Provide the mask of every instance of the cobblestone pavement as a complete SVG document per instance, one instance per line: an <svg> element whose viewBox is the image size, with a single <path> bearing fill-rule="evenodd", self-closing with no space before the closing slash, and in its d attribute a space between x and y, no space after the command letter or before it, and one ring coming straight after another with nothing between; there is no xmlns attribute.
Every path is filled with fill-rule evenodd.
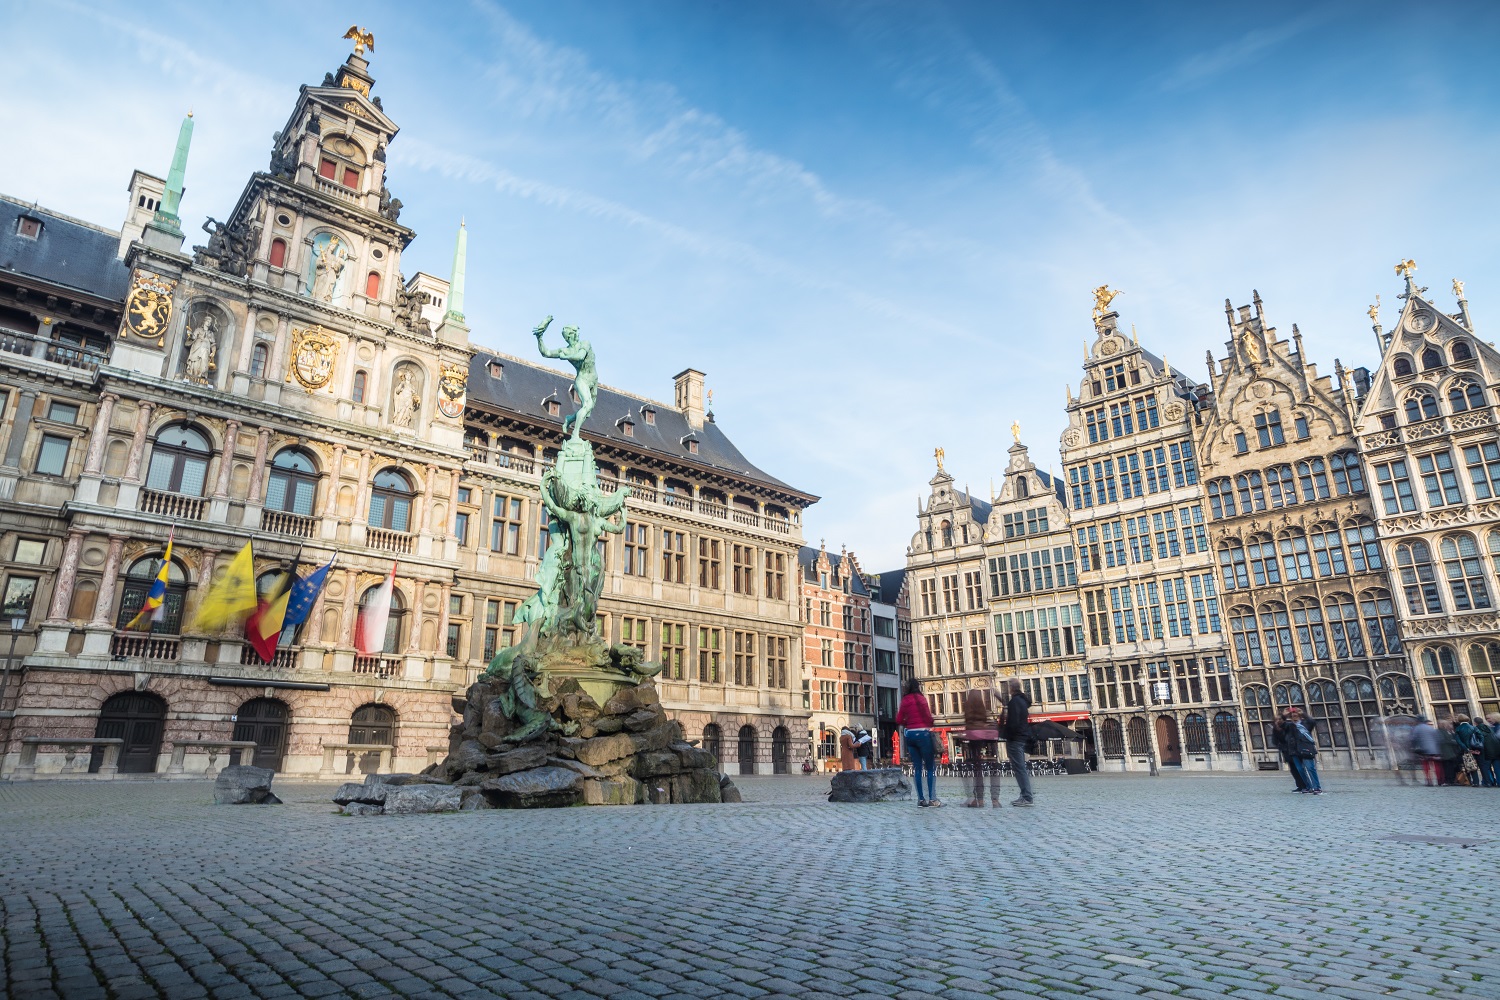
<svg viewBox="0 0 1500 1000"><path fill-rule="evenodd" d="M1325 797L1294 796L1287 776L1082 776L1039 779L1037 809L962 810L958 780L943 781L949 809L827 804L825 777L741 778L746 804L354 818L334 815L328 785L277 782L284 807L213 807L207 782L0 783L0 912L4 994L13 997L596 997L1005 998L1070 996L1299 997L1317 993L1349 998L1499 996L1500 792L1406 787L1332 775ZM1475 847L1390 842L1390 833L1485 839Z"/></svg>

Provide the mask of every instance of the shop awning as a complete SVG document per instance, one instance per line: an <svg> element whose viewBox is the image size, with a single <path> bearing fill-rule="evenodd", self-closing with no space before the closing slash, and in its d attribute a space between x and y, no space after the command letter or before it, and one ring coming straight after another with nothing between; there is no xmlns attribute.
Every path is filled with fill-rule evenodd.
<svg viewBox="0 0 1500 1000"><path fill-rule="evenodd" d="M1086 712L1073 712L1038 714L1029 714L1028 718L1033 721L1069 722L1089 718L1090 713Z"/></svg>

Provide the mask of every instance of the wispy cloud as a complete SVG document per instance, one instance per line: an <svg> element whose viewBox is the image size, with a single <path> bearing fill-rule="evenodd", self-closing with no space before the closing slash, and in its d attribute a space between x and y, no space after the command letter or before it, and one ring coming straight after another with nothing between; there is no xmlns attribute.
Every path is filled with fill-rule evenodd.
<svg viewBox="0 0 1500 1000"><path fill-rule="evenodd" d="M1272 50L1329 18L1331 9L1316 7L1280 25L1253 30L1234 40L1216 48L1190 56L1161 77L1157 88L1164 92L1189 89L1199 86L1216 77L1250 65L1268 55Z"/></svg>

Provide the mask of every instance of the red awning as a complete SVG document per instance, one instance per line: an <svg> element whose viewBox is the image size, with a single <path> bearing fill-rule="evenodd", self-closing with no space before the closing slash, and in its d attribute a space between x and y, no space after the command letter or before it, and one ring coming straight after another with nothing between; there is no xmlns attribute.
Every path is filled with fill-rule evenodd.
<svg viewBox="0 0 1500 1000"><path fill-rule="evenodd" d="M1028 715L1030 721L1043 721L1066 722L1084 719L1088 719L1090 713L1086 712L1067 712L1063 713L1059 713L1036 715Z"/></svg>

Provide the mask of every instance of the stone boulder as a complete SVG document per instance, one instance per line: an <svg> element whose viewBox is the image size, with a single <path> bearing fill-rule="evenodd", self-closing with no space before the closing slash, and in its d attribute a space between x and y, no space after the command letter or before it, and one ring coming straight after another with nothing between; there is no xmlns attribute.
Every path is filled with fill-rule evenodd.
<svg viewBox="0 0 1500 1000"><path fill-rule="evenodd" d="M365 776L364 784L369 785L376 785L381 784L393 786L400 786L414 784L445 784L444 780L434 774L425 771L417 774L405 773L379 774L369 774Z"/></svg>
<svg viewBox="0 0 1500 1000"><path fill-rule="evenodd" d="M900 768L841 771L833 776L829 802L878 802L890 800L905 800L911 798L911 787Z"/></svg>
<svg viewBox="0 0 1500 1000"><path fill-rule="evenodd" d="M553 766L545 766L508 775L484 782L479 788L493 804L503 808L542 808L574 805L582 800L581 784L585 779L581 774L569 768Z"/></svg>
<svg viewBox="0 0 1500 1000"><path fill-rule="evenodd" d="M448 758L445 765L446 774L450 778L455 778L468 770L484 770L490 749L476 739L465 739Z"/></svg>
<svg viewBox="0 0 1500 1000"><path fill-rule="evenodd" d="M431 813L457 811L462 805L464 788L446 785L415 784L391 788L387 795L384 808L387 814Z"/></svg>
<svg viewBox="0 0 1500 1000"><path fill-rule="evenodd" d="M351 803L369 804L383 806L389 791L394 790L395 786L383 783L368 784L346 783L339 787L332 799L337 805L346 806Z"/></svg>
<svg viewBox="0 0 1500 1000"><path fill-rule="evenodd" d="M626 775L612 779L586 779L582 784L584 803L590 805L632 805L644 802L644 785Z"/></svg>
<svg viewBox="0 0 1500 1000"><path fill-rule="evenodd" d="M343 806L342 811L343 815L358 816L379 815L384 812L384 806L377 804L358 802L349 802Z"/></svg>
<svg viewBox="0 0 1500 1000"><path fill-rule="evenodd" d="M657 780L657 784L666 783L671 802L675 804L715 803L722 802L718 773L711 770L696 770Z"/></svg>
<svg viewBox="0 0 1500 1000"><path fill-rule="evenodd" d="M215 781L214 798L215 804L281 804L281 800L271 793L270 789L274 773L271 769L236 764L224 767L218 774Z"/></svg>
<svg viewBox="0 0 1500 1000"><path fill-rule="evenodd" d="M547 746L543 743L520 746L509 746L502 751L490 754L485 759L483 769L493 776L500 776L541 766L545 763L549 755Z"/></svg>
<svg viewBox="0 0 1500 1000"><path fill-rule="evenodd" d="M581 762L594 766L630 756L637 751L637 746L628 735L621 734L597 737L584 741L574 749L574 757Z"/></svg>
<svg viewBox="0 0 1500 1000"><path fill-rule="evenodd" d="M719 778L721 801L725 803L739 803L743 801L741 794L727 774L721 774Z"/></svg>

